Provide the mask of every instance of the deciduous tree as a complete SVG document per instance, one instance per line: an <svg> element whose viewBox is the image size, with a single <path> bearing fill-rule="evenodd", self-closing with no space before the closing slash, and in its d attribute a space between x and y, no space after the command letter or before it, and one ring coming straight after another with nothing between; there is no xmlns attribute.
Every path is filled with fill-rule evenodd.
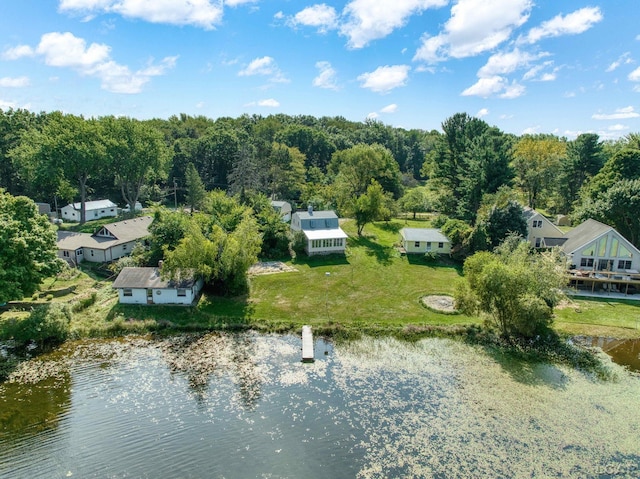
<svg viewBox="0 0 640 479"><path fill-rule="evenodd" d="M458 308L468 314L479 314L485 316L487 325L498 330L503 337L532 337L540 333L551 324L553 309L562 297L561 288L565 282L563 264L554 252L540 253L532 252L528 244L516 237L510 237L495 253L479 252L468 258L464 264L464 278L455 291L455 298Z"/></svg>
<svg viewBox="0 0 640 479"><path fill-rule="evenodd" d="M45 215L40 215L34 202L28 198L20 196L15 197L0 189L0 256L0 304L12 300L21 299L34 293L44 278L58 273L64 265L63 261L57 257L56 230Z"/></svg>

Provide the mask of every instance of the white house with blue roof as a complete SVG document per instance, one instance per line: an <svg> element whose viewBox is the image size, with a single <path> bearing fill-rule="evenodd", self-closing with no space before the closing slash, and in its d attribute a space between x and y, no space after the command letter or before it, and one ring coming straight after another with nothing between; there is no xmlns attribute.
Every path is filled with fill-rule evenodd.
<svg viewBox="0 0 640 479"><path fill-rule="evenodd" d="M305 234L306 242L305 250L308 256L322 254L345 253L346 247L346 240L349 236L339 227L339 219L335 212L330 210L320 211L314 211L311 206L306 212L296 212L292 215L290 227L292 231L301 231Z"/></svg>

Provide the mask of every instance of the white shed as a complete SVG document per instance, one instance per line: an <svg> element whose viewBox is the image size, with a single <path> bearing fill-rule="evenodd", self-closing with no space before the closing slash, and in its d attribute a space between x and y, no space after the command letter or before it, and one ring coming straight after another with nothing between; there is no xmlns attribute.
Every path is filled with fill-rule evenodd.
<svg viewBox="0 0 640 479"><path fill-rule="evenodd" d="M120 273L111 287L117 289L119 294L119 303L124 304L143 304L190 305L194 302L203 286L203 279L196 279L191 276L178 280L162 279L159 268L151 267L125 267Z"/></svg>
<svg viewBox="0 0 640 479"><path fill-rule="evenodd" d="M89 201L85 202L85 217L86 221L94 220L106 217L116 217L118 214L118 209L116 204L106 198L105 200ZM69 221L81 221L81 203L73 203L61 208L62 218Z"/></svg>

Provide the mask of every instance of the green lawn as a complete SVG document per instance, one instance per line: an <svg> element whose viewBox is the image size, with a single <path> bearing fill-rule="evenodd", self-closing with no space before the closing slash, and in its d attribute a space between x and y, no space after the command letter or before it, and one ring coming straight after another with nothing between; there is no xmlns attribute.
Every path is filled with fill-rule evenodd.
<svg viewBox="0 0 640 479"><path fill-rule="evenodd" d="M640 338L640 301L621 300L617 301L596 298L596 299L589 298L577 299L573 298L566 307L561 307L555 311L556 318L554 323L557 330L572 335L584 335L623 338Z"/></svg>
<svg viewBox="0 0 640 479"><path fill-rule="evenodd" d="M218 296L213 292L205 292L197 307L184 307L119 305L110 281L82 273L78 277L48 282L42 287L41 302L49 287L53 290L76 284L75 290L67 295L50 298L52 302L71 302L96 292L95 304L74 315L72 330L75 336L110 334L131 331L141 332L166 326L188 329L201 329L225 327L249 327L262 330L279 331L299 330L304 323L319 328L373 333L400 332L408 326L419 329L437 326L459 326L481 323L478 318L434 312L421 305L421 297L431 294L452 294L461 274L460 265L446 257L433 264L425 261L421 255L401 256L394 246L399 240L399 230L403 227L418 227L430 225L428 221L400 219L367 225L361 238L357 237L353 221L345 221L342 228L349 234L347 256L310 257L302 256L286 263L297 271L256 276L250 278L250 291L247 295L232 298ZM619 337L640 337L640 302L574 299L567 306L556 310L555 329L570 334ZM14 313L4 312L0 320L4 319Z"/></svg>

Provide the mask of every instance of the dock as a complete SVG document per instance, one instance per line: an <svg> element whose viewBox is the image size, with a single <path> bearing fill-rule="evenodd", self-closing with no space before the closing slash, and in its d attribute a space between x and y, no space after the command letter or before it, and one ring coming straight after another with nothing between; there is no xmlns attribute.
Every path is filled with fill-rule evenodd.
<svg viewBox="0 0 640 479"><path fill-rule="evenodd" d="M314 362L314 343L312 331L310 326L306 325L302 327L302 362Z"/></svg>

